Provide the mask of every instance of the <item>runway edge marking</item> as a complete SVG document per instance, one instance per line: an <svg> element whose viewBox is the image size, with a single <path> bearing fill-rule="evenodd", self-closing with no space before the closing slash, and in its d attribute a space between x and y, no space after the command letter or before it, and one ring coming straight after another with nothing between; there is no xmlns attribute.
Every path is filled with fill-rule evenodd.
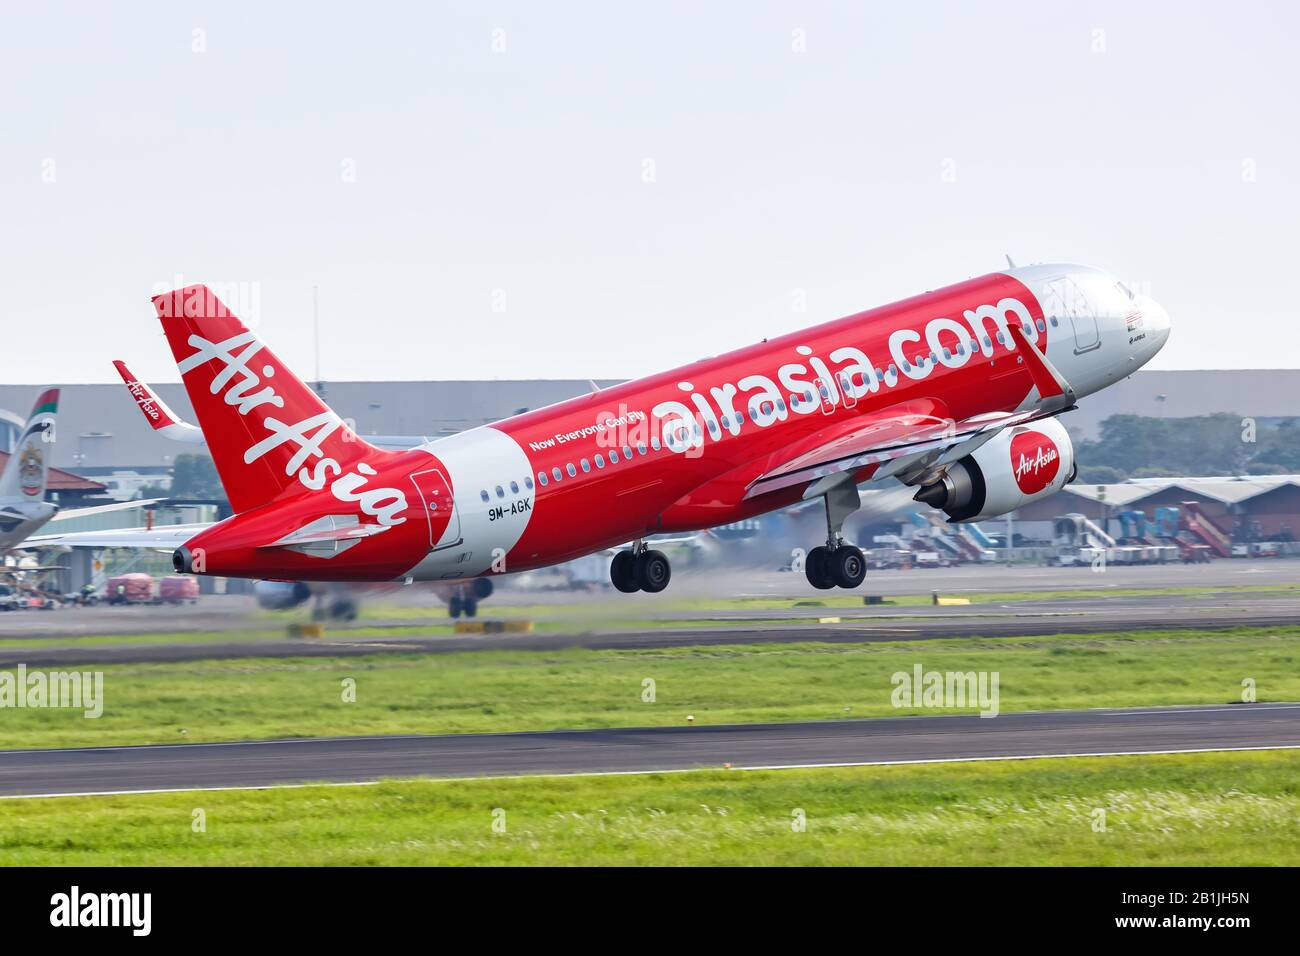
<svg viewBox="0 0 1300 956"><path fill-rule="evenodd" d="M1046 754L1007 755L813 763L722 767L702 767L609 771L584 771L526 774L495 774L472 776L432 776L396 777L357 781L331 781L219 787L188 787L30 794L0 794L0 800L30 800L81 797L146 795L151 794L280 790L328 787L365 787L391 783L448 782L490 780L497 781L548 778L634 776L715 772L725 769L748 772L807 769L832 769L837 768L1028 760L1242 752L1288 750L1300 750L1300 744L1258 746Z"/></svg>

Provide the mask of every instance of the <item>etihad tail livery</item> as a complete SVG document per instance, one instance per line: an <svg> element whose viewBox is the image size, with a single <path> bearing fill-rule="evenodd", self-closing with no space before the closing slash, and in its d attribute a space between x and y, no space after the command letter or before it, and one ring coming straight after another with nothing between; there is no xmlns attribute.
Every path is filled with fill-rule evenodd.
<svg viewBox="0 0 1300 956"><path fill-rule="evenodd" d="M38 396L22 432L14 446L0 479L0 556L52 519L59 508L45 499L49 465L48 458L55 435L55 426L59 397L59 389L47 389Z"/></svg>
<svg viewBox="0 0 1300 956"><path fill-rule="evenodd" d="M171 531L166 541L133 543L173 545L177 571L292 581L459 580L542 567L631 541L611 565L612 582L620 591L661 591L670 581L670 563L646 538L726 524L818 497L825 502L827 534L805 559L806 576L815 588L856 587L865 575L862 551L842 538L843 521L859 507L859 484L892 480L917 488L916 499L964 522L1004 514L1059 490L1077 471L1069 436L1054 416L1147 363L1166 342L1171 323L1164 309L1097 269L1064 265L1015 267L400 451L383 448L359 436L202 285L155 297L157 311L235 514L212 527Z"/></svg>
<svg viewBox="0 0 1300 956"><path fill-rule="evenodd" d="M50 388L41 392L0 476L0 557L24 544L35 532L48 523L85 517L106 512L139 507L155 503L161 499L137 500L61 510L57 504L46 500L50 458L56 436L55 426L60 395L59 388ZM49 568L23 568L22 570L49 570Z"/></svg>

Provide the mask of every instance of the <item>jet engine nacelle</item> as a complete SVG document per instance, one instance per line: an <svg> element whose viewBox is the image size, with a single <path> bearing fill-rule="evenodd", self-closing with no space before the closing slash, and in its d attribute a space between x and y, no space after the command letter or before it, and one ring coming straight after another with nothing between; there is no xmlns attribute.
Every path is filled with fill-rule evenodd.
<svg viewBox="0 0 1300 956"><path fill-rule="evenodd" d="M311 598L311 588L303 582L292 582L259 580L254 583L254 593L260 607L269 610L285 610L294 608Z"/></svg>
<svg viewBox="0 0 1300 956"><path fill-rule="evenodd" d="M951 465L940 480L921 487L914 499L945 511L951 522L977 521L1003 515L1056 492L1076 476L1076 467L1072 443L1064 427L1053 417L1029 424L1006 429L974 452Z"/></svg>

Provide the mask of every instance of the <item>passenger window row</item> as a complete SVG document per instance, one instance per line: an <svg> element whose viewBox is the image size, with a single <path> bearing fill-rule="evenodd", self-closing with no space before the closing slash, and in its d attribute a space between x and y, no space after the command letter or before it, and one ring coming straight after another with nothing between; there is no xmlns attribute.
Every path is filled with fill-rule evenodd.
<svg viewBox="0 0 1300 956"><path fill-rule="evenodd" d="M912 363L904 362L903 368L922 367L926 361L933 362L937 361L936 352L932 350L927 354L918 355ZM955 350L944 346L941 350L944 359L950 360L955 356L966 356L966 347L964 342L960 342ZM1011 344L1010 335L999 331L995 337L1000 344L1009 348ZM1045 332L1047 323L1040 319L1035 321L1034 325L1039 332ZM992 339L986 333L983 337L983 344L986 349L992 349ZM1032 330L1030 323L1025 322L1022 327L1024 332L1027 336ZM1052 327L1059 327L1059 319L1054 316L1049 320ZM877 378L883 377L880 369L875 369ZM894 366L890 365L890 370L894 371Z"/></svg>
<svg viewBox="0 0 1300 956"><path fill-rule="evenodd" d="M579 467L585 473L591 473L593 465L598 470L624 462L632 461L634 451L631 445L624 445L622 449L612 448L608 451L608 461L603 453L597 452L591 460L581 457L577 466L572 462L566 463L562 471L560 466L553 467L549 475L546 471L538 471L537 480L540 485L546 486L553 481L557 483L563 481L566 472L569 478L576 477ZM645 456L652 450L658 452L661 448L659 437L652 437L648 448L645 442L638 442L635 449L635 454Z"/></svg>
<svg viewBox="0 0 1300 956"><path fill-rule="evenodd" d="M544 487L553 482L560 483L566 475L571 478L577 477L579 467L584 474L592 472L592 461L597 471L607 467L606 458L598 451L591 460L580 458L577 465L572 462L553 467L549 474L545 471L537 472L537 482ZM608 451L608 465L616 465L623 461L631 461L634 455L632 446L624 445L621 452L616 447ZM817 393L825 403L831 401L828 386L819 380L816 386L816 393L811 397L807 394L789 396L791 402L815 400ZM757 425L761 415L770 415L774 410L772 401L764 401L758 409L751 407L749 417ZM639 442L635 450L637 455L644 456L651 450L658 452L661 448L659 437L653 437L648 448L644 442ZM719 423L709 419L707 426L711 436L720 439ZM732 424L731 416L724 413L720 418L721 428L730 431ZM840 386L847 392L852 380L842 373L838 377ZM787 411L787 405L783 398L777 398L774 408L784 415ZM936 361L936 354L932 351L926 356L917 356L916 363L919 367L925 360ZM1010 346L1010 337L999 332L996 339L1004 345ZM702 435L698 421L693 428L694 437L698 440ZM880 368L875 368L877 380L883 380L887 373ZM945 346L942 350L945 358L951 359L954 352ZM888 375L897 375L897 366L893 364L888 366ZM955 354L964 355L966 350L965 344L959 344ZM484 503L492 500L487 490L480 493ZM989 336L984 335L984 347L991 348L992 342ZM1045 331L1044 320L1036 320L1038 331ZM503 488L496 486L497 498L504 498ZM1055 316L1049 321L1054 328L1059 324ZM533 488L532 479L525 479L529 490ZM1027 322L1023 329L1027 334L1031 329ZM513 481L510 488L517 493L517 486ZM741 413L737 413L736 425L739 426Z"/></svg>
<svg viewBox="0 0 1300 956"><path fill-rule="evenodd" d="M504 499L506 495L505 487L501 485L496 485L494 491L497 499ZM511 493L516 495L520 493L520 486L519 482L512 480L508 484ZM492 494L486 489L481 489L480 494L481 500L486 503L492 501ZM532 478L526 476L523 481L523 485L525 489L530 491L534 489L534 483Z"/></svg>

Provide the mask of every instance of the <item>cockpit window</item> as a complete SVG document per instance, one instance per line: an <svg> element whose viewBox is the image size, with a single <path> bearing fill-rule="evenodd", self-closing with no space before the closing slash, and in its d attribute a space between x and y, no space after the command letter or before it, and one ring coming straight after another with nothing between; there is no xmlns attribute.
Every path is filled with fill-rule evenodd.
<svg viewBox="0 0 1300 956"><path fill-rule="evenodd" d="M1135 298L1134 294L1123 282L1117 281L1116 285L1119 290L1124 293L1129 300L1134 300Z"/></svg>

